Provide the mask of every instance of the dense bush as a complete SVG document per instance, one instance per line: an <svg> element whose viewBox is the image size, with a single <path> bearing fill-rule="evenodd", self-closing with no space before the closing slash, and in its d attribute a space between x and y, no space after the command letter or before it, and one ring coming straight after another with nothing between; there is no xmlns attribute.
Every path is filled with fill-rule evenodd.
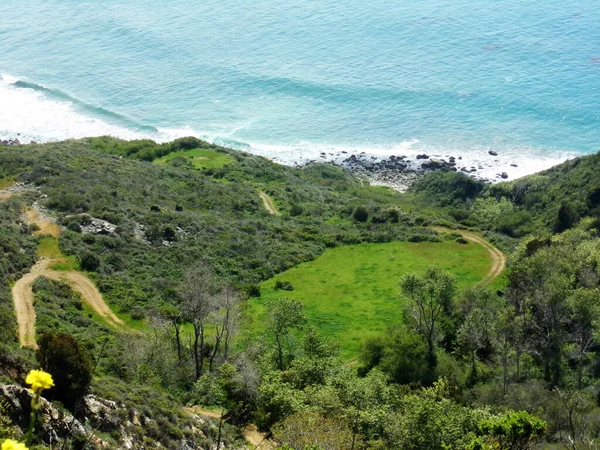
<svg viewBox="0 0 600 450"><path fill-rule="evenodd" d="M82 399L92 380L92 362L86 350L72 336L62 333L45 333L39 337L38 342L39 348L36 352L36 358L43 369L52 374L55 384L54 388L50 389L45 396L61 401L67 408L74 409Z"/></svg>

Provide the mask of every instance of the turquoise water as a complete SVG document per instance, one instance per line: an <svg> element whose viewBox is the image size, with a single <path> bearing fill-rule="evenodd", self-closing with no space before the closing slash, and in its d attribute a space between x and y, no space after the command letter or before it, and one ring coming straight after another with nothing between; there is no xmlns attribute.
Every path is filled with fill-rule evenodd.
<svg viewBox="0 0 600 450"><path fill-rule="evenodd" d="M280 0L216 1L168 0L89 1L77 0L1 0L0 13L0 137L20 135L25 139L47 140L105 134L129 138L146 136L160 141L189 134L290 162L318 156L323 151L332 159L346 151L381 155L418 153L463 155L467 161L492 166L487 153L491 148L500 154L492 171L518 162L519 169L510 168L511 176L540 169L572 155L600 151L600 3L596 0L452 0L436 1Z"/></svg>

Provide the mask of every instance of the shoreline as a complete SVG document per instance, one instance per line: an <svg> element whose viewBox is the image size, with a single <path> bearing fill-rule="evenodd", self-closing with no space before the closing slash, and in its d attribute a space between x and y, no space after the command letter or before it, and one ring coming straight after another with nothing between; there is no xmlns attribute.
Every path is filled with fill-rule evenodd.
<svg viewBox="0 0 600 450"><path fill-rule="evenodd" d="M560 157L556 158L543 157L538 160L534 155L519 157L527 163L522 166L513 155L493 150L475 152L467 151L459 156L421 153L406 147L401 155L371 153L367 151L354 152L339 149L334 152L321 151L318 156L283 157L281 153L276 151L267 151L252 147L241 149L223 147L233 151L239 151L264 157L276 163L299 168L314 164L329 164L340 167L376 186L386 186L403 193L418 179L431 171L442 170L461 172L474 179L487 183L493 183L517 179L546 169L578 156L575 152L566 152ZM33 140L28 143L22 142L23 137L17 132L16 137L0 139L0 146L26 145L39 143Z"/></svg>

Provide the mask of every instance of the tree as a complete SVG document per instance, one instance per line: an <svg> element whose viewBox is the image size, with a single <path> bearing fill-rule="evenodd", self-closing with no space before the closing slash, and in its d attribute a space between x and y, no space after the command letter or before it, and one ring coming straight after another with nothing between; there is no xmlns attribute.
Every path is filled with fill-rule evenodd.
<svg viewBox="0 0 600 450"><path fill-rule="evenodd" d="M36 353L36 358L43 369L52 374L56 386L45 394L50 399L56 399L60 401L68 408L73 410L84 395L92 379L93 366L90 357L85 349L80 345L76 339L66 333L43 333L38 340L39 347Z"/></svg>
<svg viewBox="0 0 600 450"><path fill-rule="evenodd" d="M455 282L451 275L441 269L434 267L428 267L423 275L411 274L405 276L400 283L402 292L409 300L408 313L414 321L414 328L423 338L427 346L427 358L430 369L435 369L436 363L435 348L438 330L443 320L450 315L452 307L452 301L456 288Z"/></svg>
<svg viewBox="0 0 600 450"><path fill-rule="evenodd" d="M401 405L396 414L389 416L385 437L387 448L415 450L464 449L475 437L478 422L489 415L486 410L482 410L466 407L457 403L452 398L449 385L446 380L441 379L428 388L423 388L405 395L401 400Z"/></svg>
<svg viewBox="0 0 600 450"><path fill-rule="evenodd" d="M200 262L188 270L184 275L183 283L180 288L180 295L183 301L182 308L185 319L192 323L194 332L193 339L193 355L195 363L195 374L197 379L201 376L203 368L203 364L205 356L205 328L208 317L215 309L215 295L219 292L219 287L215 279L212 269L205 262Z"/></svg>
<svg viewBox="0 0 600 450"><path fill-rule="evenodd" d="M286 366L284 356L286 344L289 344L290 331L295 328L299 329L303 327L306 321L303 311L303 304L297 300L286 298L281 299L269 302L267 306L269 313L267 324L267 329L274 336L278 368L280 370L284 370Z"/></svg>
<svg viewBox="0 0 600 450"><path fill-rule="evenodd" d="M588 354L591 350L597 341L598 335L597 325L600 320L600 290L596 289L585 289L581 288L574 291L567 300L567 302L572 312L572 318L570 330L572 344L571 349L572 358L576 365L576 382L579 390L583 388L584 366L589 363L588 358Z"/></svg>
<svg viewBox="0 0 600 450"><path fill-rule="evenodd" d="M385 343L385 347L382 353L380 366L381 370L388 374L398 384L428 385L434 381L434 375L433 371L429 370L427 358L427 349L425 343L418 334L404 326L400 326L390 332L388 337Z"/></svg>
<svg viewBox="0 0 600 450"><path fill-rule="evenodd" d="M493 448L500 450L524 450L532 448L537 440L543 436L546 430L547 426L546 422L524 411L509 411L501 415L491 417L480 422L478 426L478 431L480 435L486 436L485 440L493 444Z"/></svg>
<svg viewBox="0 0 600 450"><path fill-rule="evenodd" d="M470 387L474 386L477 381L477 368L476 364L477 356L477 352L485 346L487 336L486 323L489 322L486 312L479 308L474 308L464 321L458 332L457 340L457 344L460 350L469 358L471 365L471 372L467 381Z"/></svg>
<svg viewBox="0 0 600 450"><path fill-rule="evenodd" d="M239 304L241 300L241 294L231 286L227 286L214 297L215 315L214 319L215 327L215 343L209 359L209 371L212 372L215 358L221 348L222 341L224 345L224 357L227 358L231 338L235 332L239 316Z"/></svg>
<svg viewBox="0 0 600 450"><path fill-rule="evenodd" d="M578 216L576 210L570 203L566 203L562 202L560 206L557 213L553 228L556 233L561 233L573 227L578 220Z"/></svg>

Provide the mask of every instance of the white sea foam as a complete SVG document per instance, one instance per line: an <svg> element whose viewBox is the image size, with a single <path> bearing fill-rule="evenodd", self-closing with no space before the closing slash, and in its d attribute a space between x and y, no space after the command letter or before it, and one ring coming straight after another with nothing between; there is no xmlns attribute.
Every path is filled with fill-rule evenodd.
<svg viewBox="0 0 600 450"><path fill-rule="evenodd" d="M117 125L113 125L99 118L87 116L76 111L71 102L66 101L62 102L49 99L42 93L29 88L21 88L13 85L20 79L3 74L0 83L0 136L4 138L15 138L18 132L21 141L27 142L33 140L45 142L71 138L79 138L91 136L109 135L126 139L132 139L141 138L143 134Z"/></svg>
<svg viewBox="0 0 600 450"><path fill-rule="evenodd" d="M403 155L412 161L414 168L423 162L416 160L416 154L425 153L435 158L448 160L449 156L462 157L457 161L457 168L476 169L473 175L493 181L501 181L499 174L506 172L509 180L546 169L567 159L579 156L576 152L535 149L526 147L518 148L445 148L424 145L417 139L407 139L391 147L325 145L308 142L300 142L296 145L276 145L264 143L246 143L236 140L236 132L245 127L239 125L218 135L199 132L188 126L173 128L158 128L156 132L133 130L81 112L70 101L58 101L49 98L42 92L33 89L14 86L20 79L3 73L0 80L0 139L19 138L23 143L32 140L40 142L55 141L64 139L106 135L127 139L151 138L159 143L190 135L223 145L267 157L284 164L295 165L313 161L322 162L331 161L339 163L353 154L374 160ZM497 150L498 156L489 155L488 150Z"/></svg>

